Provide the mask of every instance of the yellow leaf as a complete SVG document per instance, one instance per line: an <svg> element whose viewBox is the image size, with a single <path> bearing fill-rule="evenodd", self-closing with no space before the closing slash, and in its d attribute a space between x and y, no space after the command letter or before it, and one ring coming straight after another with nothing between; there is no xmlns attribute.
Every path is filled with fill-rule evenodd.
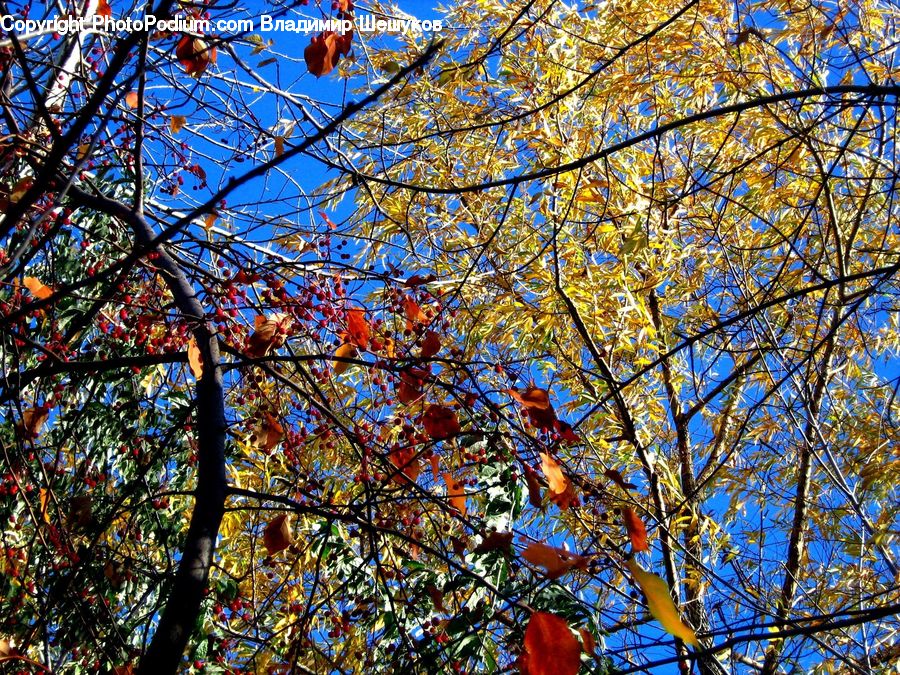
<svg viewBox="0 0 900 675"><path fill-rule="evenodd" d="M202 353L193 335L188 342L188 360L190 369L195 378L199 381L202 377L203 371L203 364Z"/></svg>
<svg viewBox="0 0 900 675"><path fill-rule="evenodd" d="M186 123L186 116L174 115L169 117L169 127L170 131L173 135L178 133L183 127Z"/></svg>
<svg viewBox="0 0 900 675"><path fill-rule="evenodd" d="M651 614L662 626L669 633L679 638L689 645L700 647L693 630L682 622L670 594L669 588L665 582L658 576L642 569L633 559L626 560L626 565L643 591Z"/></svg>

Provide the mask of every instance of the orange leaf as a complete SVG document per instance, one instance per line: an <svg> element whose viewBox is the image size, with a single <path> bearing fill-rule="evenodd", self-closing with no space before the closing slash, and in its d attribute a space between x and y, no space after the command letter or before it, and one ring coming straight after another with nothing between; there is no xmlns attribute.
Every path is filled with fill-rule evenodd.
<svg viewBox="0 0 900 675"><path fill-rule="evenodd" d="M530 563L542 567L546 570L545 575L550 579L558 578L573 568L577 568L583 570L587 569L588 558L570 552L564 549L554 547L538 542L532 542L522 551L521 556Z"/></svg>
<svg viewBox="0 0 900 675"><path fill-rule="evenodd" d="M218 213L215 211L213 211L204 218L204 228L207 230L211 229L215 224L218 218Z"/></svg>
<svg viewBox="0 0 900 675"><path fill-rule="evenodd" d="M425 359L430 358L438 353L441 348L441 344L440 337L434 332L429 330L425 332L421 347L421 358Z"/></svg>
<svg viewBox="0 0 900 675"><path fill-rule="evenodd" d="M370 327L366 319L364 310L356 308L347 311L347 319L348 335L352 343L362 349L367 349L369 342L371 332Z"/></svg>
<svg viewBox="0 0 900 675"><path fill-rule="evenodd" d="M439 474L440 462L440 457L436 454L432 453L429 459L431 467L433 480L434 479L436 482Z"/></svg>
<svg viewBox="0 0 900 675"><path fill-rule="evenodd" d="M23 284L35 298L43 300L49 297L53 294L53 290L49 287L45 285L37 278L28 276L23 278Z"/></svg>
<svg viewBox="0 0 900 675"><path fill-rule="evenodd" d="M535 612L531 617L525 632L523 650L519 660L519 667L522 675L577 675L580 665L581 646L565 620L553 614L542 612Z"/></svg>
<svg viewBox="0 0 900 675"><path fill-rule="evenodd" d="M426 432L433 440L440 440L448 438L460 433L461 429L455 412L447 407L436 404L431 404L425 412L423 416L423 424Z"/></svg>
<svg viewBox="0 0 900 675"><path fill-rule="evenodd" d="M459 482L455 480L449 472L443 472L443 479L447 486L447 493L449 497L450 504L465 517L467 510L465 492Z"/></svg>
<svg viewBox="0 0 900 675"><path fill-rule="evenodd" d="M252 358L259 358L265 356L272 348L280 345L284 339L290 319L286 314L277 314L270 318L259 315L255 317L255 331L248 339L246 354Z"/></svg>
<svg viewBox="0 0 900 675"><path fill-rule="evenodd" d="M293 538L287 514L280 514L268 524L263 531L263 542L270 556L288 548L293 543Z"/></svg>
<svg viewBox="0 0 900 675"><path fill-rule="evenodd" d="M106 0L99 0L97 7L95 11L96 15L104 17L111 17L111 8Z"/></svg>
<svg viewBox="0 0 900 675"><path fill-rule="evenodd" d="M409 296L404 296L403 305L406 318L413 323L427 323L427 318L418 304Z"/></svg>
<svg viewBox="0 0 900 675"><path fill-rule="evenodd" d="M203 362L202 353L193 335L189 340L187 349L189 367L196 380L200 380L202 378L203 370Z"/></svg>
<svg viewBox="0 0 900 675"><path fill-rule="evenodd" d="M344 40L338 41L338 36L332 31L325 31L311 39L310 44L304 49L304 58L309 72L317 77L328 74L336 65L340 57L339 49L344 49Z"/></svg>
<svg viewBox="0 0 900 675"><path fill-rule="evenodd" d="M531 423L540 430L549 430L555 427L557 420L555 412L549 398L549 393L543 389L532 386L521 393L514 389L507 390L511 397L523 405Z"/></svg>
<svg viewBox="0 0 900 675"><path fill-rule="evenodd" d="M570 482L563 473L561 467L552 456L544 452L540 453L542 470L547 480L551 492L555 494L562 494L566 492L569 486Z"/></svg>
<svg viewBox="0 0 900 675"><path fill-rule="evenodd" d="M630 538L633 552L649 551L646 527L642 521L631 508L627 507L622 509L622 515L626 529Z"/></svg>
<svg viewBox="0 0 900 675"><path fill-rule="evenodd" d="M343 359L349 359L357 357L357 351L354 345L348 343L344 343L335 351L334 356ZM336 375L343 374L352 364L345 361L333 361L333 370Z"/></svg>
<svg viewBox="0 0 900 675"><path fill-rule="evenodd" d="M579 501L571 481L564 492L560 493L551 493L550 496L551 501L561 510L565 510L571 506L577 506Z"/></svg>
<svg viewBox="0 0 900 675"><path fill-rule="evenodd" d="M139 95L137 91L129 91L125 97L125 102L128 107L133 109L138 107L139 99Z"/></svg>
<svg viewBox="0 0 900 675"><path fill-rule="evenodd" d="M551 407L549 395L546 390L535 387L530 387L521 393L514 389L509 389L508 392L514 399L529 409L536 410L546 410Z"/></svg>

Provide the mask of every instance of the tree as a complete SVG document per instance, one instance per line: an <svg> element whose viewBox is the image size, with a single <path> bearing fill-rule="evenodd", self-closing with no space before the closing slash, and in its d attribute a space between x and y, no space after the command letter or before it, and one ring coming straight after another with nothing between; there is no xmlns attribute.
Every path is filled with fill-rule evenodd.
<svg viewBox="0 0 900 675"><path fill-rule="evenodd" d="M3 285L2 571L0 659L25 672L485 672L564 673L589 672L886 672L897 661L898 377L895 39L899 16L888 3L663 1L649 6L620 0L595 5L484 0L450 6L440 32L315 34L301 44L311 97L295 92L296 42L260 33L41 33L4 42ZM408 16L392 6L344 2L303 9L315 17ZM91 0L78 12L141 14ZM330 172L319 187L304 184L314 165ZM195 10L232 18L229 5ZM169 17L176 6L161 1L153 15Z"/></svg>

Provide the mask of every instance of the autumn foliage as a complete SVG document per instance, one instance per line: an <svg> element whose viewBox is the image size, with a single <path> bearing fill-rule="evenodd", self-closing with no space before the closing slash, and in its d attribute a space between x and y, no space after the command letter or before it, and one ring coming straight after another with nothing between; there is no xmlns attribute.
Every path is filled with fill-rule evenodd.
<svg viewBox="0 0 900 675"><path fill-rule="evenodd" d="M306 34L250 30L10 32L0 36L0 402L0 670L18 673L523 673L883 673L900 655L900 397L900 305L896 127L898 14L890 2L859 1L451 2L441 7L302 0L263 8L283 20L352 21L371 15L399 27L386 33L316 27ZM64 5L13 2L3 12L33 18L72 16L243 19L260 13L231 3L101 2ZM420 29L429 11L447 30Z"/></svg>

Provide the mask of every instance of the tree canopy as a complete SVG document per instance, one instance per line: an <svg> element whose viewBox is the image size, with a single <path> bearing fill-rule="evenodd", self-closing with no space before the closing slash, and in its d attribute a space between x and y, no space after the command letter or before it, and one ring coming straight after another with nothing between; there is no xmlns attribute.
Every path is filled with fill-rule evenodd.
<svg viewBox="0 0 900 675"><path fill-rule="evenodd" d="M3 0L2 15L16 18L95 17L211 20L175 30L4 29L0 45L0 362L0 671L28 673L588 673L888 673L900 662L900 332L900 246L896 109L900 12L889 0L587 0L456 0L442 7L362 1L251 3L91 0L41 4ZM261 14L278 20L356 21L352 33L321 23L309 34L261 30ZM395 20L380 32L360 28L371 18Z"/></svg>

